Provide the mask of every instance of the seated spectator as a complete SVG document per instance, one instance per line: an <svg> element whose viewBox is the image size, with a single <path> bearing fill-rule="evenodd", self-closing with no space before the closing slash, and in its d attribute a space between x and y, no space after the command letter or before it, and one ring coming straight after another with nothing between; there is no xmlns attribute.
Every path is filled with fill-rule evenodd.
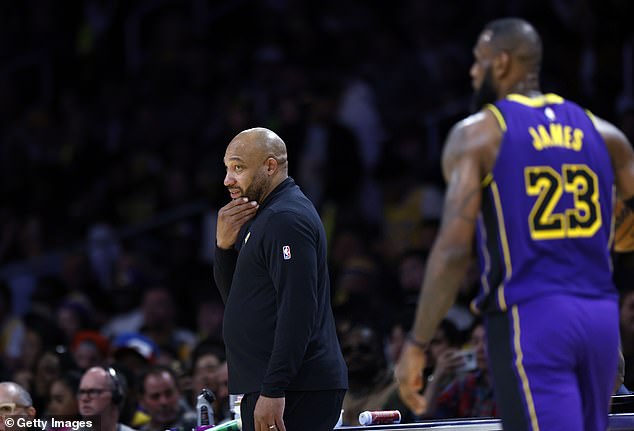
<svg viewBox="0 0 634 431"><path fill-rule="evenodd" d="M48 402L51 386L55 380L68 371L77 368L70 354L60 347L54 350L50 349L43 352L39 357L36 363L31 394L34 407L39 411L44 411Z"/></svg>
<svg viewBox="0 0 634 431"><path fill-rule="evenodd" d="M215 422L218 423L223 420L230 419L229 404L229 396L227 384L227 367L225 356L224 345L208 339L199 343L193 351L191 360L192 366L192 374L191 391L189 399L191 407L195 408L198 396L204 388L210 389L214 394L216 398L213 404Z"/></svg>
<svg viewBox="0 0 634 431"><path fill-rule="evenodd" d="M177 326L177 311L174 305L174 299L170 291L166 287L157 286L146 290L143 297L142 304L143 322L139 332L145 335L151 339L158 345L161 350L172 351L176 353L178 359L183 361L187 360L196 341L196 337L191 331Z"/></svg>
<svg viewBox="0 0 634 431"><path fill-rule="evenodd" d="M453 359L461 342L461 335L453 322L448 319L443 319L430 343L429 347L426 353L427 358L426 367L422 374L426 381L424 396L429 400L445 388L455 377L455 371L460 363Z"/></svg>
<svg viewBox="0 0 634 431"><path fill-rule="evenodd" d="M456 376L456 369L463 362L455 356L461 341L461 334L451 320L445 318L441 322L432 339L426 352L427 360L427 365L423 371L423 377L425 385L423 394L428 401L432 401ZM401 423L413 422L419 419L405 404L401 399L396 387L389 398L383 406L382 410L390 410L395 409L401 411ZM400 319L411 323L414 311L404 307L405 313ZM405 337L404 329L401 336ZM393 357L398 358L398 354Z"/></svg>
<svg viewBox="0 0 634 431"><path fill-rule="evenodd" d="M150 365L154 363L159 353L159 350L155 342L142 334L129 332L120 335L112 342L112 356L116 363L121 365L134 374L138 375Z"/></svg>
<svg viewBox="0 0 634 431"><path fill-rule="evenodd" d="M36 409L33 407L31 395L21 386L17 383L5 381L6 382L0 382L0 415L4 419L0 421L0 430L5 431L5 421L7 417L16 416L26 417L28 419L34 419L36 415Z"/></svg>
<svg viewBox="0 0 634 431"><path fill-rule="evenodd" d="M146 370L139 379L139 399L140 405L150 417L150 421L141 427L141 431L163 431L167 429L182 431L189 431L196 427L197 417L194 411L185 404L177 385L177 378L173 371L168 367L160 365L155 365Z"/></svg>
<svg viewBox="0 0 634 431"><path fill-rule="evenodd" d="M46 408L46 415L53 418L67 420L81 420L77 397L81 375L78 371L68 371L55 379L50 387L50 391L48 401ZM50 421L48 424L48 430L65 431L71 431L70 427L58 428L52 428Z"/></svg>
<svg viewBox="0 0 634 431"><path fill-rule="evenodd" d="M476 321L471 331L469 345L475 352L477 360L477 368L473 371L458 373L453 381L435 398L428 399L428 412L426 416L437 419L452 418L487 417L497 416L497 409L493 394L493 388L487 364L485 328L481 321Z"/></svg>
<svg viewBox="0 0 634 431"><path fill-rule="evenodd" d="M102 366L106 364L109 351L109 343L107 339L97 331L87 330L77 332L74 336L70 347L70 351L78 368L83 371L96 366Z"/></svg>
<svg viewBox="0 0 634 431"><path fill-rule="evenodd" d="M388 369L381 335L373 328L365 324L354 324L346 333L342 334L341 343L342 352L348 368L349 388L344 398L343 405L343 425L359 426L358 418L360 413L366 410L381 410L397 387L391 371Z"/></svg>
<svg viewBox="0 0 634 431"><path fill-rule="evenodd" d="M87 370L81 378L77 395L79 406L79 411L82 417L90 419L98 415L100 422L99 431L132 431L133 429L119 422L120 418L120 412L125 399L127 386L121 374L112 368L94 367Z"/></svg>

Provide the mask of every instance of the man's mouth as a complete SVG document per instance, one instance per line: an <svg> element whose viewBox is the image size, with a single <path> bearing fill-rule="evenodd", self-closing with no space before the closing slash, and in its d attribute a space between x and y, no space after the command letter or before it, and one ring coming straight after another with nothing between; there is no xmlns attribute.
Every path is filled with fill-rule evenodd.
<svg viewBox="0 0 634 431"><path fill-rule="evenodd" d="M238 189L229 189L229 192L231 199L235 199L240 197L241 195L241 191Z"/></svg>

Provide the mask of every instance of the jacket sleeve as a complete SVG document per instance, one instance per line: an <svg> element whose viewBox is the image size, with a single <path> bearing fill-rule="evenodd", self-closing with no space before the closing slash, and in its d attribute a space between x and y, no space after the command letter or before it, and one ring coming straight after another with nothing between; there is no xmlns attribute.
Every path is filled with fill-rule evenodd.
<svg viewBox="0 0 634 431"><path fill-rule="evenodd" d="M227 250L221 249L216 246L213 264L213 269L214 279L224 303L226 304L233 277L237 259L238 253L235 249L232 248Z"/></svg>
<svg viewBox="0 0 634 431"><path fill-rule="evenodd" d="M276 214L267 225L265 240L263 245L267 266L276 292L277 316L273 348L267 371L264 377L261 389L262 395L270 397L282 397L289 383L299 370L312 335L318 310L317 296L318 278L317 270L318 266L317 235L307 219L300 214L286 212Z"/></svg>

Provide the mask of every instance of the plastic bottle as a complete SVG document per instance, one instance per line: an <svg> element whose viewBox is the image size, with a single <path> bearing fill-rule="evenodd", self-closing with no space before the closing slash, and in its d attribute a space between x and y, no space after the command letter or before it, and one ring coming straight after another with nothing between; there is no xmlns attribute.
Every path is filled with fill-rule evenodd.
<svg viewBox="0 0 634 431"><path fill-rule="evenodd" d="M241 417L241 412L240 408L241 404L241 400L243 396L243 394L231 394L229 400L229 407L232 417L232 419L240 419Z"/></svg>
<svg viewBox="0 0 634 431"><path fill-rule="evenodd" d="M387 411L365 411L359 414L359 423L362 425L393 424L400 423L401 419L401 413L397 410L391 410Z"/></svg>
<svg viewBox="0 0 634 431"><path fill-rule="evenodd" d="M210 429L210 431L241 431L242 429L242 423L240 419L236 419L218 425Z"/></svg>
<svg viewBox="0 0 634 431"><path fill-rule="evenodd" d="M214 425L214 420L212 404L215 399L215 396L212 391L206 388L202 388L201 392L197 398L196 410L197 414L197 426L202 427Z"/></svg>

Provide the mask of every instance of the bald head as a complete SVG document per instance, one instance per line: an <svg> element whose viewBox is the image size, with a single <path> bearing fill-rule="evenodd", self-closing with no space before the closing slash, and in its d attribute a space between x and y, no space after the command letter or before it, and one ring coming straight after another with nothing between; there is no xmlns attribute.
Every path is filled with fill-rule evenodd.
<svg viewBox="0 0 634 431"><path fill-rule="evenodd" d="M542 44L540 36L532 25L523 19L515 18L503 18L491 22L486 25L482 33L490 33L490 43L493 49L497 51L504 51L508 53L526 67L527 71L534 72L539 72L542 58Z"/></svg>
<svg viewBox="0 0 634 431"><path fill-rule="evenodd" d="M263 160L270 157L276 160L280 168L287 173L287 152L285 143L276 133L268 129L261 127L257 127L245 130L236 135L230 143L229 147L234 146L240 148L242 152L246 152L252 155L256 155Z"/></svg>
<svg viewBox="0 0 634 431"><path fill-rule="evenodd" d="M0 399L1 402L11 402L22 405L27 406L32 406L32 399L29 393L20 385L16 383L12 382L4 381L6 382L0 382Z"/></svg>
<svg viewBox="0 0 634 431"><path fill-rule="evenodd" d="M224 184L228 189L232 200L241 197L260 203L267 197L270 192L288 177L287 154L286 145L278 135L269 129L259 127L242 131L232 139L225 152L224 162L227 168Z"/></svg>
<svg viewBox="0 0 634 431"><path fill-rule="evenodd" d="M26 416L33 419L36 415L36 409L33 407L32 398L28 391L15 382L6 381L4 382L0 382L0 404L4 405L3 409L8 409L13 410L9 413L2 412L6 416L14 416L12 415ZM5 430L4 421L0 421L0 430ZM9 407L10 403L14 406ZM20 430L20 427L15 428Z"/></svg>

